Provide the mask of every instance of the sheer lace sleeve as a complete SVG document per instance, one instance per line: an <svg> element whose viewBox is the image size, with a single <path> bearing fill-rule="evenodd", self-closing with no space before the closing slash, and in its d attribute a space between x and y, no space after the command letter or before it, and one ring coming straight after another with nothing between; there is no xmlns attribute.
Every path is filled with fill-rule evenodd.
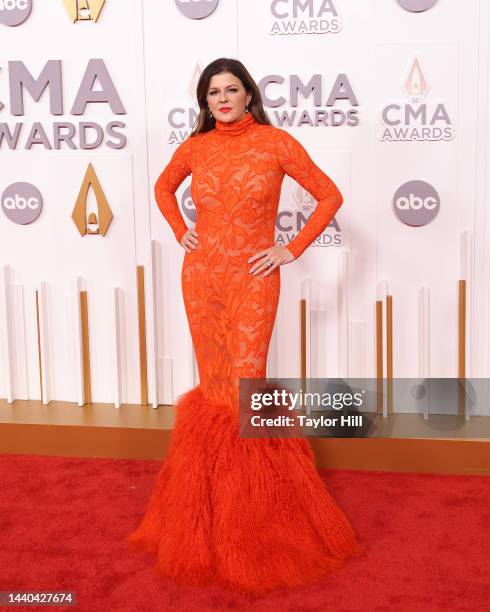
<svg viewBox="0 0 490 612"><path fill-rule="evenodd" d="M179 244L183 235L189 230L180 211L175 193L182 182L191 172L191 144L192 138L188 137L176 149L171 159L158 178L155 184L154 191L157 204L160 210L171 227Z"/></svg>
<svg viewBox="0 0 490 612"><path fill-rule="evenodd" d="M303 252L324 230L329 224L337 211L343 203L343 197L335 183L316 165L300 142L285 130L278 128L279 132L277 140L277 158L285 173L294 179L317 200L316 207L304 226L290 243L286 246L297 259Z"/></svg>

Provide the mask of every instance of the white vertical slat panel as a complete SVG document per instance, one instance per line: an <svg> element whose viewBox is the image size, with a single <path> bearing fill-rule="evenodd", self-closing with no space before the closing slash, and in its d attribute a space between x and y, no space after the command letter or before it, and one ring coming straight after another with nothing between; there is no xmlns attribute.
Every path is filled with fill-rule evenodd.
<svg viewBox="0 0 490 612"><path fill-rule="evenodd" d="M112 330L111 357L113 365L114 404L116 408L120 408L122 401L122 381L121 358L121 337L120 314L120 302L122 298L120 287L113 287L108 294L108 319Z"/></svg>
<svg viewBox="0 0 490 612"><path fill-rule="evenodd" d="M64 345L65 349L65 362L66 366L63 374L69 378L69 388L74 391L75 402L79 399L78 389L79 371L79 363L76 354L78 343L75 337L76 323L76 302L77 296L73 293L69 293L65 295L65 324L66 336ZM74 401L72 397L69 401Z"/></svg>
<svg viewBox="0 0 490 612"><path fill-rule="evenodd" d="M430 296L428 284L423 284L420 288L418 294L418 306L419 310L418 323L418 354L419 358L418 369L418 375L421 381L428 380L430 376L430 317L429 300ZM428 420L429 416L429 406L428 389L424 399L424 420Z"/></svg>
<svg viewBox="0 0 490 612"><path fill-rule="evenodd" d="M24 294L24 286L13 284L11 294L13 307L12 316L13 325L14 353L14 382L16 399L21 399L25 400L29 399L28 374L27 351L26 326Z"/></svg>
<svg viewBox="0 0 490 612"><path fill-rule="evenodd" d="M12 275L11 266L7 264L3 266L0 280L1 284L0 289L0 320L2 327L5 379L6 398L8 403L12 403L15 398L14 379L13 346L12 344L13 340L11 331L12 327L12 312L11 289L11 277Z"/></svg>
<svg viewBox="0 0 490 612"><path fill-rule="evenodd" d="M471 314L473 311L473 290L472 286L473 272L473 237L470 230L464 230L461 235L460 240L460 278L466 279L466 293L465 298L466 302L465 315L465 344L464 348L465 356L465 378L470 378L472 374L472 363L471 358L472 354L471 329ZM471 407L465 402L465 420L469 420L471 411Z"/></svg>
<svg viewBox="0 0 490 612"><path fill-rule="evenodd" d="M337 288L338 310L338 370L341 377L350 377L349 364L349 350L350 342L349 333L350 329L349 320L350 316L349 307L349 253L344 251L339 254L337 261Z"/></svg>
<svg viewBox="0 0 490 612"><path fill-rule="evenodd" d="M146 320L148 329L150 333L147 333L148 353L149 357L148 362L148 373L150 380L149 386L151 390L153 408L158 408L159 388L158 363L158 334L157 315L158 311L157 306L157 241L152 239L150 243L149 268L150 287L147 291L148 296Z"/></svg>
<svg viewBox="0 0 490 612"><path fill-rule="evenodd" d="M163 385L162 392L162 404L170 405L174 403L174 395L173 372L173 359L167 356L162 356L164 357L159 358L159 369L162 374ZM191 361L193 358L191 355L190 357Z"/></svg>

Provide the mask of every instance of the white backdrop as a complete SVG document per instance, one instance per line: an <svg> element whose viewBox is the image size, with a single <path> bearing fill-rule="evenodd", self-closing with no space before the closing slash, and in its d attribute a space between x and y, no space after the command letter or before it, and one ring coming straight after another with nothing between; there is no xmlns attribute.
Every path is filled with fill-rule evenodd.
<svg viewBox="0 0 490 612"><path fill-rule="evenodd" d="M422 12L407 11L395 0L313 0L305 3L292 0L106 0L97 21L80 20L72 24L62 0L33 0L30 15L16 26L5 25L10 4L0 6L0 195L14 182L33 184L43 194L43 212L33 223L20 225L0 211L0 263L2 267L0 313L0 398L40 399L35 300L35 289L42 287L45 330L43 337L47 399L80 401L80 364L77 355L77 290L85 288L88 293L93 402L140 402L136 265L145 266L149 398L152 403L170 403L195 382L192 349L181 293L180 277L183 253L153 200L153 184L175 149L192 128L197 78L207 63L221 56L240 58L260 85L271 122L294 134L342 190L345 202L319 245L311 246L299 260L281 268L281 299L269 357L269 376L299 377L299 297L312 297L310 376L375 376L375 302L385 281L394 301L394 376L457 377L458 278L468 278L467 376L486 377L490 369L489 282L490 229L485 204L490 191L489 0L440 0ZM114 216L106 236L81 236L70 217L89 161L94 167ZM51 115L49 86L37 100L24 89L24 114L15 116L14 83L20 61L36 80L49 60L61 60L63 114ZM387 114L400 119L407 104L414 111L425 105L428 129L450 123L450 139L381 141L383 112L391 103L401 108ZM400 186L415 179L427 182L439 195L439 211L431 222L418 226L406 225L393 211L393 196ZM114 102L88 102L81 116L70 112L90 59L102 59L125 112L118 111ZM428 372L422 370L419 303L422 286L430 298ZM280 208L294 211L291 220L308 202L308 195L286 176ZM80 122L94 122L103 131L102 143L91 149L82 148ZM55 150L52 128L56 121L74 124L73 149L63 143ZM41 143L25 148L34 123L40 122L53 149ZM315 125L314 118L334 116L345 121L340 125ZM6 130L12 133L17 123L23 123L17 144L9 145ZM120 321L113 319L115 287L120 287ZM328 100L333 87L340 82L347 99ZM407 78L416 58L421 69L407 91ZM119 335L120 386L117 390L115 336ZM189 176L177 193L180 204L192 180ZM108 126L112 121L125 124L114 129L126 139L116 139ZM88 85L94 93L108 88L96 80ZM430 126L437 104L443 110ZM88 129L88 139L94 140L96 128ZM294 94L297 83L303 84L303 93ZM413 91L426 84L417 100Z"/></svg>

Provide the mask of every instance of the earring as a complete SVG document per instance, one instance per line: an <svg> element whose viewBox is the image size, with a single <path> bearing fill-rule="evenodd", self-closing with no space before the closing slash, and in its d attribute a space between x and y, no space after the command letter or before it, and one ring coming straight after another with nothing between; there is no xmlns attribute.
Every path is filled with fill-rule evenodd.
<svg viewBox="0 0 490 612"><path fill-rule="evenodd" d="M212 118L213 116L213 115L210 108L208 106L209 110L209 114Z"/></svg>
<svg viewBox="0 0 490 612"><path fill-rule="evenodd" d="M248 103L245 107L245 112L248 113L249 112L248 107Z"/></svg>

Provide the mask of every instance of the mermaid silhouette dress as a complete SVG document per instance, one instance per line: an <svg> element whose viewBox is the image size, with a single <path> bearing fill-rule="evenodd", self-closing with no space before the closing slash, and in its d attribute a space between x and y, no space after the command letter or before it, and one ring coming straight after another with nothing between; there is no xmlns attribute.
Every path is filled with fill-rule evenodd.
<svg viewBox="0 0 490 612"><path fill-rule="evenodd" d="M216 121L215 129L189 137L180 144L155 184L156 201L179 243L188 229L178 207L175 192L186 176L192 173L191 195L197 211L198 247L184 256L182 271L182 293L199 371L199 384L177 398L175 427L172 432L168 455L159 473L142 520L127 540L157 554L157 572L191 584L219 583L256 596L280 587L294 587L314 582L349 558L363 551L346 516L328 492L317 471L309 441L304 438L240 438L238 428L238 378L265 378L267 354L277 309L280 287L280 266L266 276L250 274L249 257L275 244L275 223L282 181L287 173L314 196L318 203L302 229L286 247L297 258L326 227L342 203L342 196L333 181L314 163L302 145L282 128L257 123L250 113L231 123Z"/></svg>

